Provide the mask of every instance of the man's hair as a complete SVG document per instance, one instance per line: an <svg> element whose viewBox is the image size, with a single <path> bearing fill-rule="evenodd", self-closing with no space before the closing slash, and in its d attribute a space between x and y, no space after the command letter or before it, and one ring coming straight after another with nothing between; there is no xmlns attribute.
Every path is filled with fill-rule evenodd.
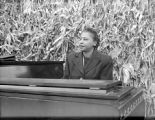
<svg viewBox="0 0 155 120"><path fill-rule="evenodd" d="M92 34L93 34L93 40L97 42L96 46L93 47L96 49L97 49L99 45L100 41L99 37L96 31L97 30L93 30L95 29L89 27L85 27L83 31L84 32L88 32Z"/></svg>

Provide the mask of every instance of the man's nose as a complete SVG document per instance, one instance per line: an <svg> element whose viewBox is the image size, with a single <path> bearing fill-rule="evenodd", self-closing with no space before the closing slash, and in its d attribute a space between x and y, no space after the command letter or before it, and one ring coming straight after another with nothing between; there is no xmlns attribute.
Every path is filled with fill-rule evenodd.
<svg viewBox="0 0 155 120"><path fill-rule="evenodd" d="M82 38L79 42L79 44L83 44L83 40Z"/></svg>

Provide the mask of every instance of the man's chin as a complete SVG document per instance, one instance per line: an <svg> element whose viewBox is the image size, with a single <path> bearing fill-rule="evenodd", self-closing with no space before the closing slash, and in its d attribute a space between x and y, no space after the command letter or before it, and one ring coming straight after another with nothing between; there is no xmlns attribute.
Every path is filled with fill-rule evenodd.
<svg viewBox="0 0 155 120"><path fill-rule="evenodd" d="M91 50L89 49L80 49L80 52L89 52Z"/></svg>
<svg viewBox="0 0 155 120"><path fill-rule="evenodd" d="M87 50L85 49L81 49L81 52L87 52Z"/></svg>
<svg viewBox="0 0 155 120"><path fill-rule="evenodd" d="M87 50L83 49L80 49L81 52L85 52Z"/></svg>

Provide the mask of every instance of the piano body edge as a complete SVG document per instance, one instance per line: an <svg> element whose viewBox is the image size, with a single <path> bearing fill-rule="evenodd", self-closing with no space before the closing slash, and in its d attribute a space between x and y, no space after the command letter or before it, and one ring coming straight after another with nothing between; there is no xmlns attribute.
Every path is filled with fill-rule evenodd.
<svg viewBox="0 0 155 120"><path fill-rule="evenodd" d="M140 113L139 109L146 107L142 104L144 103L143 95L143 91L140 89L135 89L133 90L132 90L131 94L127 96L121 100L111 100L99 99L91 98L75 97L67 96L55 96L42 94L42 95L35 94L31 94L11 92L0 92L0 106L1 112L0 114L2 118L5 117L108 117L124 119L130 116L133 117L137 116L138 117L144 117L144 111Z"/></svg>

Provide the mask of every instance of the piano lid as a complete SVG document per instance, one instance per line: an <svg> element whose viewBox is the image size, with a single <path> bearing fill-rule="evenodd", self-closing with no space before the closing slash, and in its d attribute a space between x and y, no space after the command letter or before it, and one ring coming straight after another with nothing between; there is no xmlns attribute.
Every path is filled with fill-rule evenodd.
<svg viewBox="0 0 155 120"><path fill-rule="evenodd" d="M15 56L13 55L7 55L3 56L0 56L0 61L2 62L3 61L15 61ZM3 63L1 63L1 64L2 64Z"/></svg>
<svg viewBox="0 0 155 120"><path fill-rule="evenodd" d="M71 79L50 79L34 78L1 78L0 80L0 84L3 85L19 85L23 86L32 85L38 86L51 87L55 87L72 88L90 88L94 89L92 88L102 89L106 90L111 88L122 84L122 82L121 81L107 80L87 80Z"/></svg>
<svg viewBox="0 0 155 120"><path fill-rule="evenodd" d="M63 65L64 61L0 61L0 77L15 78L46 78L55 79L59 79L63 77Z"/></svg>
<svg viewBox="0 0 155 120"><path fill-rule="evenodd" d="M71 88L67 88L49 87L43 87L29 86L25 86L7 85L0 85L0 93L15 93L26 94L35 95L52 96L70 97L81 98L85 98L98 99L115 100L120 100L126 96L130 94L131 90L133 90L133 87L124 87L113 90L113 89L108 92L107 92L104 90L93 90L89 89Z"/></svg>

